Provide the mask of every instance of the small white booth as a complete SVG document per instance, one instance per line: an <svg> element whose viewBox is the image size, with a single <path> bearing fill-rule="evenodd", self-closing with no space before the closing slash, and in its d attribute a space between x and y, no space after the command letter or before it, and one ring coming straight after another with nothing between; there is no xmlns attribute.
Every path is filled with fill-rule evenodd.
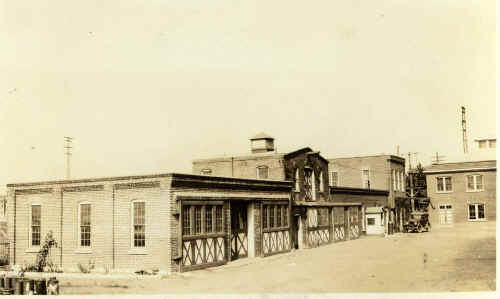
<svg viewBox="0 0 500 299"><path fill-rule="evenodd" d="M369 235L379 235L384 234L384 227L383 216L384 212L383 207L367 207L365 212L366 224L366 234Z"/></svg>

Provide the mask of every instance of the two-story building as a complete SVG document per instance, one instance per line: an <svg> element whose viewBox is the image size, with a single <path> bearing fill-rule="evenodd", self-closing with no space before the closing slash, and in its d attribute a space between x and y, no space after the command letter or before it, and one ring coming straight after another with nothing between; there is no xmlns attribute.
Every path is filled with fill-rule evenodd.
<svg viewBox="0 0 500 299"><path fill-rule="evenodd" d="M399 156L382 154L384 155L349 157L328 159L329 163L329 185L336 186L367 189L384 190L389 193L385 201L381 202L368 201L362 202L366 207L381 206L385 209L387 217L384 216L387 227L387 233L392 233L393 230L402 231L403 222L408 212L408 198L406 195L406 190L405 159Z"/></svg>
<svg viewBox="0 0 500 299"><path fill-rule="evenodd" d="M427 193L433 208L429 208L431 225L451 225L458 223L494 220L496 219L496 160L487 160L485 161L472 161L449 163L434 164L426 167L424 173L426 177Z"/></svg>

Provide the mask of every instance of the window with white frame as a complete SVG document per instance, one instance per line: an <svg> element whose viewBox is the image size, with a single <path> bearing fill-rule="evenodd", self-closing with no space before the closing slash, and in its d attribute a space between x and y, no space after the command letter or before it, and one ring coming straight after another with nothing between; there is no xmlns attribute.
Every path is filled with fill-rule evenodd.
<svg viewBox="0 0 500 299"><path fill-rule="evenodd" d="M402 191L404 192L406 187L405 184L406 179L404 171L402 171L402 183L401 181L402 187Z"/></svg>
<svg viewBox="0 0 500 299"><path fill-rule="evenodd" d="M79 208L79 243L80 247L90 247L91 245L91 204L89 203L80 203Z"/></svg>
<svg viewBox="0 0 500 299"><path fill-rule="evenodd" d="M145 220L146 218L145 201L141 201L137 200L132 202L132 213L133 237L132 246L140 248L145 246L146 234L145 236L146 228L146 224Z"/></svg>
<svg viewBox="0 0 500 299"><path fill-rule="evenodd" d="M446 176L448 177L438 177L436 178L437 182L437 192L451 192L452 190L452 180L450 176Z"/></svg>
<svg viewBox="0 0 500 299"><path fill-rule="evenodd" d="M468 220L471 221L485 220L485 205L482 203L475 203L473 204L468 204Z"/></svg>
<svg viewBox="0 0 500 299"><path fill-rule="evenodd" d="M269 170L268 166L261 166L257 167L257 178L260 179L268 179L269 174Z"/></svg>
<svg viewBox="0 0 500 299"><path fill-rule="evenodd" d="M496 148L496 139L493 139L489 140L489 147L492 148Z"/></svg>
<svg viewBox="0 0 500 299"><path fill-rule="evenodd" d="M31 222L30 237L31 241L30 245L33 246L40 246L41 234L41 205L39 204L32 204L31 207Z"/></svg>
<svg viewBox="0 0 500 299"><path fill-rule="evenodd" d="M337 171L334 171L330 172L330 177L329 175L330 182L330 186L338 186L339 184L338 172Z"/></svg>
<svg viewBox="0 0 500 299"><path fill-rule="evenodd" d="M300 191L300 182L299 169L297 168L295 172L295 191L298 192Z"/></svg>
<svg viewBox="0 0 500 299"><path fill-rule="evenodd" d="M486 148L487 146L487 140L482 140L478 141L479 148Z"/></svg>
<svg viewBox="0 0 500 299"><path fill-rule="evenodd" d="M362 182L363 188L370 188L370 173L369 169L363 169L362 172Z"/></svg>
<svg viewBox="0 0 500 299"><path fill-rule="evenodd" d="M467 175L467 191L480 191L484 190L483 180L483 176L478 174L474 175Z"/></svg>

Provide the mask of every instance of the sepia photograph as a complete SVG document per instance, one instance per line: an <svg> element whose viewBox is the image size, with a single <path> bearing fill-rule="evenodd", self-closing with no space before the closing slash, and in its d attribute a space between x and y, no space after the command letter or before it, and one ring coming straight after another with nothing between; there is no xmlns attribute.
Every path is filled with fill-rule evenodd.
<svg viewBox="0 0 500 299"><path fill-rule="evenodd" d="M168 0L0 1L0 295L33 295L236 296L266 298L270 296L358 297L371 296L453 298L496 297L497 116L500 106L496 96L496 1L490 0L336 0L330 1L264 0Z"/></svg>

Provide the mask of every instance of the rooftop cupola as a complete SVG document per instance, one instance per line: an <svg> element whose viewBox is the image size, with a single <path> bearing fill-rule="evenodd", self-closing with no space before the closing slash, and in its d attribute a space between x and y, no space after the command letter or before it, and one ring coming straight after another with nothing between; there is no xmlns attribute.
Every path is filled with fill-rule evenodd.
<svg viewBox="0 0 500 299"><path fill-rule="evenodd" d="M250 139L251 143L251 150L252 154L257 153L261 153L270 152L274 151L274 138L264 133L259 133Z"/></svg>

